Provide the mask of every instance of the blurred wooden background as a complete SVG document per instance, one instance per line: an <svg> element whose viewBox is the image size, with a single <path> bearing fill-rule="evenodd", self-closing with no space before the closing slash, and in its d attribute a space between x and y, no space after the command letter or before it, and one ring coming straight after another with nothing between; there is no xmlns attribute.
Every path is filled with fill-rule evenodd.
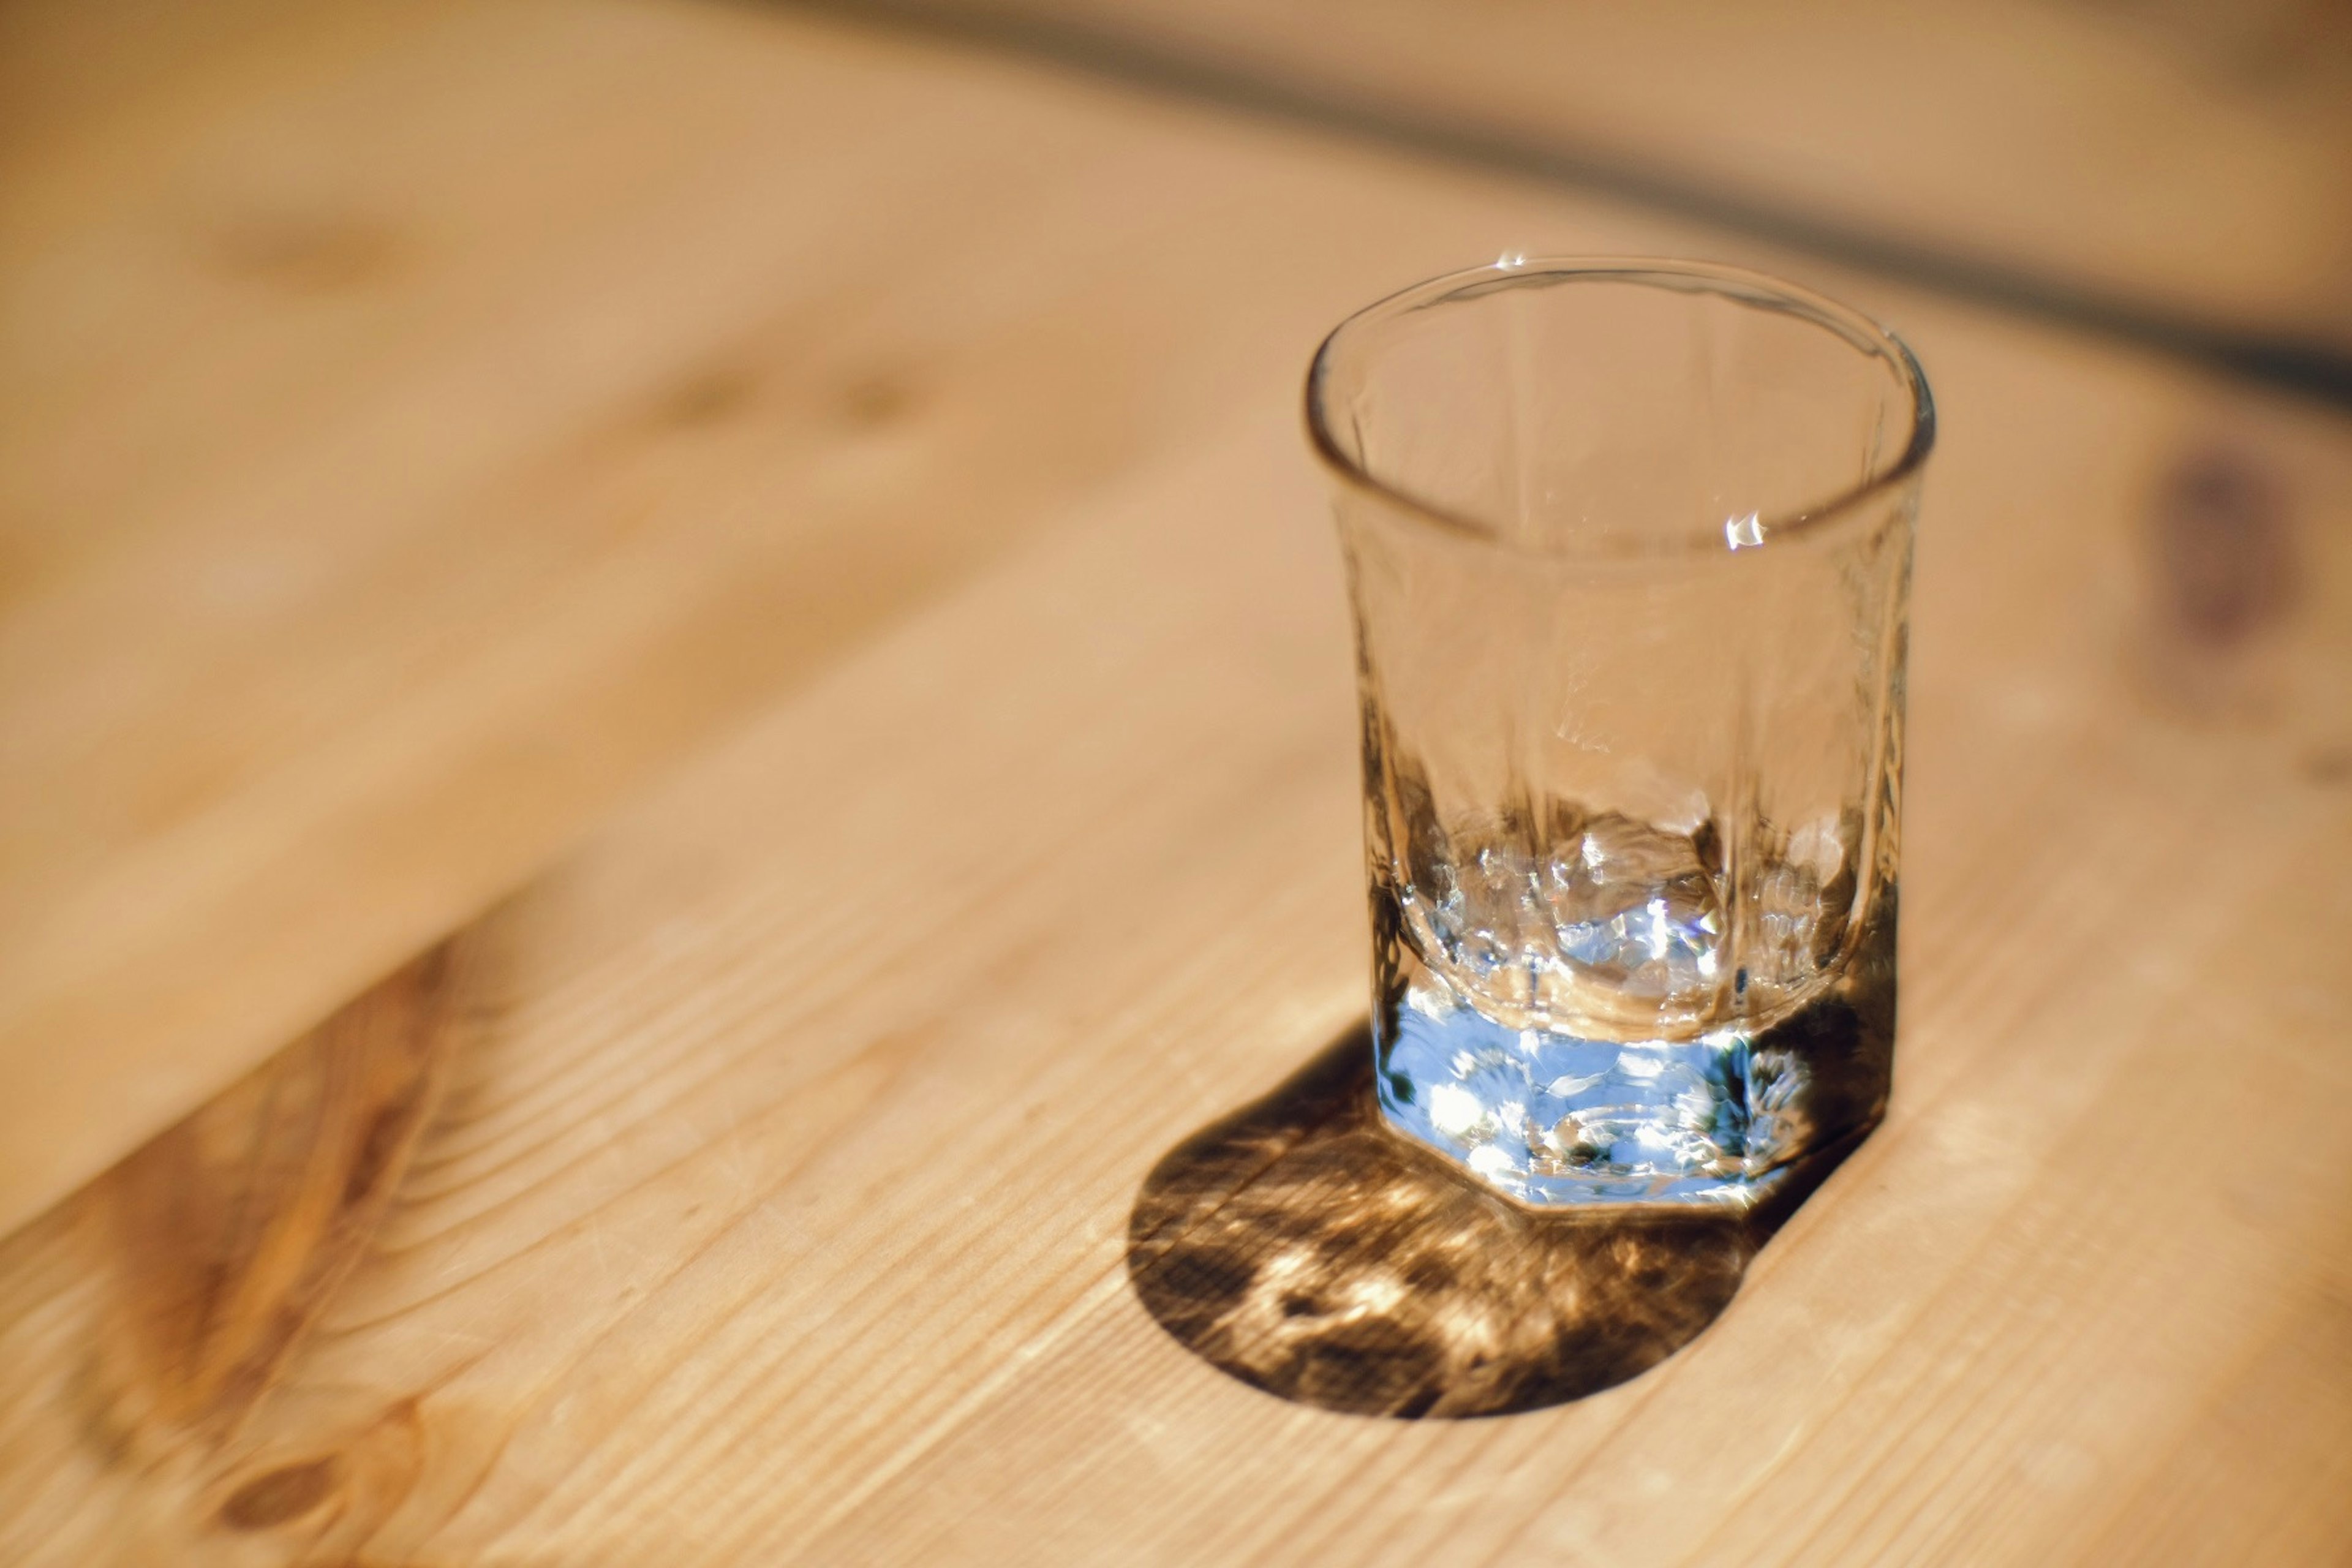
<svg viewBox="0 0 2352 1568"><path fill-rule="evenodd" d="M30 1563L1170 1561L2344 1561L2352 1547L2352 1065L2339 973L2352 893L2352 414L2326 394L2352 340L2352 96L2342 7L2020 3L1990 7L905 6L9 0L0 6L0 1559ZM1754 263L1862 302L1916 342L1944 404L1917 581L1902 1048L1893 1120L1773 1245L1716 1329L1665 1367L1578 1405L1469 1426L1368 1422L1281 1405L1189 1360L1130 1299L1118 1259L1137 1181L1173 1140L1276 1080L1361 1016L1364 976L1345 623L1293 398L1319 331L1390 287L1503 251L1692 253Z"/></svg>
<svg viewBox="0 0 2352 1568"><path fill-rule="evenodd" d="M1677 0L1632 6L1573 0L1496 0L1466 6L1427 0L849 0L845 7L929 21L1099 71L1166 84L1570 179L2001 300L2166 333L2352 350L2352 8L2336 0L2001 0L1962 7L1912 0L1858 5L1828 0Z"/></svg>

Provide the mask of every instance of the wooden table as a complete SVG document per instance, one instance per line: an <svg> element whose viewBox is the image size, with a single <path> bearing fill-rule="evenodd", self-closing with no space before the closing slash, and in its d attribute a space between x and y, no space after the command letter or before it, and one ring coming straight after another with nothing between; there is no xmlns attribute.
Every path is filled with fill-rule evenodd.
<svg viewBox="0 0 2352 1568"><path fill-rule="evenodd" d="M2352 870L2352 424L2161 357L1963 306L1650 212L835 19L681 3L138 5L0 12L0 503L7 591L0 614L0 1562L256 1563L2342 1561L2352 1539L2352 1014L2340 985ZM1333 547L1295 423L1296 378L1320 330L1384 288L1506 248L1721 255L1801 276L1893 320L1927 360L1945 410L1916 584L1899 1072L1891 1119L1760 1254L1714 1326L1655 1370L1579 1402L1484 1422L1367 1419L1275 1398L1214 1371L1152 1321L1128 1279L1129 1210L1160 1156L1352 1030L1366 991L1349 659Z"/></svg>
<svg viewBox="0 0 2352 1568"><path fill-rule="evenodd" d="M2336 385L2352 353L2352 9L2323 0L2087 5L2066 0L1877 0L1864 6L1823 0L1652 0L1637 6L1579 0L1470 6L1435 0L835 0L852 13L877 10L978 40L1012 43L1115 79L1183 85L1255 110L1342 121L1360 133L1595 184L2064 319L2129 323L2195 344L2331 351Z"/></svg>

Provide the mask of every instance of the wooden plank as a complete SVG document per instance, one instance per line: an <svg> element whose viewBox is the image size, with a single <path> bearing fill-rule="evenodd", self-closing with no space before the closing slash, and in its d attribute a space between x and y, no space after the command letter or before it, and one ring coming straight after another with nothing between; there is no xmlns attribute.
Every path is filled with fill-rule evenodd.
<svg viewBox="0 0 2352 1568"><path fill-rule="evenodd" d="M43 1561L1277 1561L1575 1552L1615 1559L2060 1561L2174 1458L2208 1408L2279 1385L2333 1388L2333 1339L2292 1334L2299 1301L2328 1298L2346 1224L2338 1056L2311 1048L2344 1021L2326 969L2344 921L2345 826L2341 780L2309 778L2297 725L2341 721L2290 703L2222 751L2206 732L2135 708L2123 620L2025 616L2033 600L2095 597L2135 516L2112 503L2047 527L2073 482L2105 489L2111 452L2077 424L2063 468L1985 508L1948 501L1922 585L1905 1057L1895 1119L1777 1242L1715 1329L1640 1383L1500 1424L1367 1422L1273 1401L1193 1362L1136 1307L1120 1260L1128 1204L1159 1151L1312 1050L1356 1015L1362 979L1346 665L1332 563L1286 406L1263 399L1199 465L1139 480L1128 500L827 679L553 878L457 939L429 1015L473 1030L369 1253L270 1387L209 1441L165 1400L194 1374L118 1353L112 1316L153 1290L113 1213L152 1153L12 1241L0 1261L12 1558ZM1938 353L1959 405L2021 431L2045 412L1998 396L2053 380L2099 423L2161 424L2177 392L2137 369L1965 348ZM211 1174L251 1213L310 1213L351 1179L329 1158ZM2261 1158L2150 1188L2165 1157L2209 1154L2216 1124L2262 1127ZM391 1005L379 990L264 1075L299 1082L325 1042L357 1042ZM2224 1543L2283 1526L2224 1489L2194 1521ZM1957 498L2010 470L1965 438L1953 452ZM2336 1517L2321 1509L2270 1560L2323 1561ZM2309 625L2273 632L2286 665L2338 653ZM257 1098L245 1089L172 1141L202 1146ZM2298 482L2341 473L2343 433L2323 429ZM2343 547L2322 543L2305 591L2342 593ZM2266 1440L2326 1439L2325 1414ZM2007 648L1982 646L1988 597Z"/></svg>
<svg viewBox="0 0 2352 1568"><path fill-rule="evenodd" d="M1370 119L1546 153L1685 199L1934 257L1956 271L1982 268L2025 284L2174 319L2352 349L2352 15L2335 5L2273 0L2216 7L2162 4L2088 6L2054 0L2001 0L1957 7L1918 0L1860 6L1821 0L1761 6L1720 0L1622 5L1591 0L1465 8L1434 0L846 0L894 14L953 18L1109 65L1198 70Z"/></svg>
<svg viewBox="0 0 2352 1568"><path fill-rule="evenodd" d="M21 1221L192 1107L364 983L502 893L663 767L1057 515L1107 476L1181 447L1226 397L1225 360L1297 311L1297 294L1240 287L1252 259L1215 244L1216 182L1181 179L1157 205L1136 199L1138 144L1040 143L1084 121L976 102L955 75L900 82L891 47L835 28L781 36L756 15L526 5L238 8L173 64L149 56L134 15L117 31L35 5L7 13L68 81L86 55L109 87L16 97L0 184L0 1223Z"/></svg>
<svg viewBox="0 0 2352 1568"><path fill-rule="evenodd" d="M2340 954L2352 858L2352 430L2167 367L1831 277L1912 334L1938 381L1949 437L1931 479L1916 616L1901 1051L1891 1120L1771 1241L1714 1326L1643 1377L1577 1402L1483 1423L1374 1421L1270 1397L1209 1367L1151 1321L1128 1281L1131 1207L1151 1167L1187 1134L1271 1088L1360 1018L1365 979L1349 661L1334 554L1295 424L1294 377L1318 327L1381 287L1496 247L1732 250L1718 239L1578 201L1132 102L1015 68L746 14L615 5L497 13L544 60L601 26L759 100L856 107L869 142L835 199L882 170L920 196L1040 164L1025 240L1005 240L988 289L1060 296L1035 247L1097 230L1108 270L1034 363L1070 412L1129 395L1138 427L1170 433L1074 477L1055 530L819 672L591 843L0 1247L0 1560L43 1563L1154 1561L2127 1561L2152 1499L2213 1560L2329 1561L2345 1521L2326 1496L2342 1414L2346 1130ZM964 456L977 505L1011 479ZM1016 311L971 363L1024 342ZM2217 1429L2252 1447L2207 1464Z"/></svg>

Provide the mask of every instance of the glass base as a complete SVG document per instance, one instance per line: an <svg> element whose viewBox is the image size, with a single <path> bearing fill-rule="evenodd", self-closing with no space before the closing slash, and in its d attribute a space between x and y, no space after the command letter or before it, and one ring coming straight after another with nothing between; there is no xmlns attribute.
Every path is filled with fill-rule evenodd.
<svg viewBox="0 0 2352 1568"><path fill-rule="evenodd" d="M1890 897L1841 973L1818 995L1762 1031L1727 1029L1687 1041L1612 1041L1505 1026L1466 1005L1394 944L1373 1021L1376 1093L1387 1122L1508 1196L1531 1206L1748 1205L1761 1200L1791 1161L1875 1124L1890 1088L1895 1014L1894 910Z"/></svg>
<svg viewBox="0 0 2352 1568"><path fill-rule="evenodd" d="M1616 1042L1505 1027L1464 1006L1440 1017L1409 1004L1398 1009L1392 1037L1378 1042L1376 1083L1382 1110L1391 1123L1520 1202L1547 1206L1599 1203L1744 1203L1758 1170L1751 1168L1752 1043L1747 1035L1728 1032L1685 1042Z"/></svg>

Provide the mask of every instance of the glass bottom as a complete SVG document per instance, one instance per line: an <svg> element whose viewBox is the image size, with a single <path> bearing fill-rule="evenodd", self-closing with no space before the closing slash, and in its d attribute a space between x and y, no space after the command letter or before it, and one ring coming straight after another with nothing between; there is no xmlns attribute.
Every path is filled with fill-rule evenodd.
<svg viewBox="0 0 2352 1568"><path fill-rule="evenodd" d="M1391 1123L1521 1202L1543 1205L1626 1201L1739 1201L1748 1182L1750 1041L1739 1036L1681 1042L1614 1042L1506 1028L1466 1008L1440 1020L1408 1005L1378 1062L1378 1098Z"/></svg>
<svg viewBox="0 0 2352 1568"><path fill-rule="evenodd" d="M1373 1027L1377 1094L1387 1122L1510 1197L1534 1206L1748 1205L1763 1195L1771 1174L1800 1156L1874 1124L1883 1112L1890 1080L1894 1021L1894 926L1891 898L1844 974L1790 1015L1759 1033L1729 1028L1688 1041L1614 1041L1505 1026L1459 999L1398 944L1390 949Z"/></svg>

